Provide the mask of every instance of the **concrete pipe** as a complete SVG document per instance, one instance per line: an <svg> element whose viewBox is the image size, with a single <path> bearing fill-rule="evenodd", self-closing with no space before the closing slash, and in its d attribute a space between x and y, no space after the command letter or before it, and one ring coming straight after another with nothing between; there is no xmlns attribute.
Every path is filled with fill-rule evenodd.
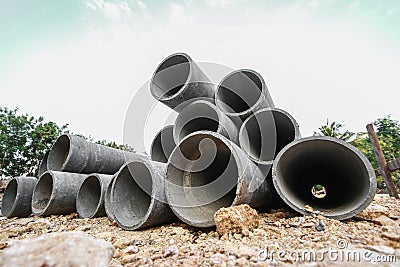
<svg viewBox="0 0 400 267"><path fill-rule="evenodd" d="M276 156L286 145L300 137L300 133L298 124L290 114L283 110L273 108L275 109L261 109L246 119L239 132L239 142L241 147L254 162L261 164L267 164L273 160Z"/></svg>
<svg viewBox="0 0 400 267"><path fill-rule="evenodd" d="M279 194L286 203L295 210L306 215L311 213L305 209L306 205L310 206L315 210L322 212L326 217L339 220L347 219L357 214L369 205L375 195L377 186L374 170L367 158L357 149L351 145L341 140L330 137L310 137L299 139L286 146L277 156L273 166L273 182L275 187Z"/></svg>
<svg viewBox="0 0 400 267"><path fill-rule="evenodd" d="M158 132L154 139L153 139L150 150L150 155L152 160L164 163L167 163L170 155L174 148L175 148L176 144L173 137L173 125L168 125Z"/></svg>
<svg viewBox="0 0 400 267"><path fill-rule="evenodd" d="M156 70L152 77L150 85L150 91L154 98L178 112L184 108L193 99L203 98L213 102L215 93L215 86L194 61L185 53L176 53L163 60Z"/></svg>
<svg viewBox="0 0 400 267"><path fill-rule="evenodd" d="M76 198L78 191L87 175L81 174L63 172L53 171L46 171L39 179L33 191L32 204L32 211L34 215L51 215L68 214L76 212Z"/></svg>
<svg viewBox="0 0 400 267"><path fill-rule="evenodd" d="M38 170L38 177L39 177L44 173L49 170L47 168L47 164L49 152L48 150L44 155L39 165Z"/></svg>
<svg viewBox="0 0 400 267"><path fill-rule="evenodd" d="M8 184L3 195L2 202L1 211L2 215L8 218L13 217L28 217L32 212L31 207L31 203L33 191L35 186L38 179L34 177L14 177Z"/></svg>
<svg viewBox="0 0 400 267"><path fill-rule="evenodd" d="M226 137L235 143L238 143L238 130L234 122L213 104L204 100L196 100L182 110L176 119L173 129L173 133L175 142L178 143L186 136L192 133L202 130L207 130L216 132Z"/></svg>
<svg viewBox="0 0 400 267"><path fill-rule="evenodd" d="M77 195L76 202L76 207L78 214L81 218L91 218L105 216L106 214L104 206L104 202L105 194L109 184L113 177L112 175L92 174L86 177L79 190Z"/></svg>
<svg viewBox="0 0 400 267"><path fill-rule="evenodd" d="M274 104L264 80L260 74L252 70L244 69L240 69L232 72L222 79L222 80L217 87L216 91L215 100L217 107L224 111L236 124L240 124L249 116L256 111L263 108L274 108Z"/></svg>
<svg viewBox="0 0 400 267"><path fill-rule="evenodd" d="M128 152L93 143L89 142L78 136L68 134L64 134L59 137L53 145L49 153L48 158L47 166L49 170L77 173L91 174L92 173L110 174L112 175L116 173L122 165L135 155L135 153Z"/></svg>
<svg viewBox="0 0 400 267"><path fill-rule="evenodd" d="M176 218L166 202L165 195L165 174L166 164L145 159L137 159L126 164L121 170L116 177L112 189L112 195L113 215L115 220L120 227L126 230L133 230L176 221Z"/></svg>
<svg viewBox="0 0 400 267"><path fill-rule="evenodd" d="M115 221L113 210L112 199L112 191L116 175L118 174L114 175L107 188L106 191L104 199L104 206L107 217L113 222Z"/></svg>
<svg viewBox="0 0 400 267"><path fill-rule="evenodd" d="M214 225L213 215L219 208L242 204L248 204L255 208L260 209L267 207L266 198L271 192L272 188L265 182L265 178L255 164L250 160L242 149L220 134L208 131L199 131L184 138L172 153L168 163L166 191L167 200L175 214L183 221L193 226L200 227L209 227Z"/></svg>

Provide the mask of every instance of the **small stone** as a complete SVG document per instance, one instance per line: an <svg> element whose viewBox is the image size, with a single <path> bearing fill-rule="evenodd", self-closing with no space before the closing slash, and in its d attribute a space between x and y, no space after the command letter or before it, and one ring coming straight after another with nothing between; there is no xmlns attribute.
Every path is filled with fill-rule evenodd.
<svg viewBox="0 0 400 267"><path fill-rule="evenodd" d="M257 211L253 209L247 204L242 204L244 205L240 205L226 208L222 208L217 211L214 215L214 220L216 225L216 229L219 235L221 236L228 233L235 233L239 234L243 232L244 228L250 231L258 226L258 215Z"/></svg>
<svg viewBox="0 0 400 267"><path fill-rule="evenodd" d="M307 205L305 205L304 208L305 211L312 213L314 210L311 206Z"/></svg>
<svg viewBox="0 0 400 267"><path fill-rule="evenodd" d="M118 239L117 241L113 243L114 247L116 248L123 249L125 248L131 244L131 241L128 239Z"/></svg>
<svg viewBox="0 0 400 267"><path fill-rule="evenodd" d="M220 253L216 253L214 254L210 257L210 261L215 264L221 264L229 259L228 258L226 255Z"/></svg>
<svg viewBox="0 0 400 267"><path fill-rule="evenodd" d="M234 239L238 240L242 239L242 234L234 234L233 238L234 236Z"/></svg>
<svg viewBox="0 0 400 267"><path fill-rule="evenodd" d="M355 216L358 218L366 220L372 220L380 216L390 216L389 213L389 209L386 207L376 204L370 204L367 208L357 215Z"/></svg>
<svg viewBox="0 0 400 267"><path fill-rule="evenodd" d="M136 260L136 256L135 255L127 254L123 256L120 261L122 265L123 263L124 265L130 263L134 262Z"/></svg>
<svg viewBox="0 0 400 267"><path fill-rule="evenodd" d="M393 231L388 231L386 232L382 232L381 236L389 239L395 241L400 241L400 234L397 233Z"/></svg>
<svg viewBox="0 0 400 267"><path fill-rule="evenodd" d="M173 245L169 246L169 247L165 249L164 254L164 255L162 256L167 257L179 254L179 249L176 245Z"/></svg>
<svg viewBox="0 0 400 267"><path fill-rule="evenodd" d="M8 244L4 242L0 242L0 249L6 248Z"/></svg>
<svg viewBox="0 0 400 267"><path fill-rule="evenodd" d="M391 226L396 227L397 225L398 224L394 221L383 215L379 216L378 217L371 220L373 222L383 226Z"/></svg>
<svg viewBox="0 0 400 267"><path fill-rule="evenodd" d="M133 245L129 246L123 250L125 253L130 254L135 254L139 252L139 247L137 246L131 246Z"/></svg>
<svg viewBox="0 0 400 267"><path fill-rule="evenodd" d="M80 232L66 232L62 233L53 233L42 235L36 238L25 239L16 243L10 247L3 250L0 262L0 266L90 266L108 266L113 255L114 251L114 247L109 243L103 240L97 239L87 234Z"/></svg>
<svg viewBox="0 0 400 267"><path fill-rule="evenodd" d="M324 224L323 220L319 220L318 224L315 226L315 229L318 231L325 231L326 227L325 222Z"/></svg>
<svg viewBox="0 0 400 267"><path fill-rule="evenodd" d="M370 246L365 246L366 249L380 253L386 254L387 255L391 255L395 254L395 250L394 248L382 245L380 246L368 245Z"/></svg>
<svg viewBox="0 0 400 267"><path fill-rule="evenodd" d="M315 223L309 222L308 223L304 223L300 226L303 228L310 228L316 225L313 224Z"/></svg>
<svg viewBox="0 0 400 267"><path fill-rule="evenodd" d="M391 217L390 215L390 219L394 220L398 220L400 218L397 216L392 215Z"/></svg>

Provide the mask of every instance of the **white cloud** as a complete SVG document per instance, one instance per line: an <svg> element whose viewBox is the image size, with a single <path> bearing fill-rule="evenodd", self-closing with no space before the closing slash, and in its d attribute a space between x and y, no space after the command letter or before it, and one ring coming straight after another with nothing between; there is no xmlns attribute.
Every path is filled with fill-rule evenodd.
<svg viewBox="0 0 400 267"><path fill-rule="evenodd" d="M153 18L152 17L149 12L148 8L144 2L140 0L137 0L137 3L140 9L143 13L143 16L147 19Z"/></svg>
<svg viewBox="0 0 400 267"><path fill-rule="evenodd" d="M132 16L132 11L130 7L127 2L123 1L117 2L107 2L104 0L93 0L86 2L87 6L94 10L98 10L102 12L103 12L104 16L112 20L112 21L116 21L120 20L124 18L131 18Z"/></svg>
<svg viewBox="0 0 400 267"><path fill-rule="evenodd" d="M309 2L309 7L310 7L314 8L319 6L319 4L318 0L313 0Z"/></svg>
<svg viewBox="0 0 400 267"><path fill-rule="evenodd" d="M235 1L233 0L206 0L206 5L213 7L218 7L216 6L225 7L233 3Z"/></svg>

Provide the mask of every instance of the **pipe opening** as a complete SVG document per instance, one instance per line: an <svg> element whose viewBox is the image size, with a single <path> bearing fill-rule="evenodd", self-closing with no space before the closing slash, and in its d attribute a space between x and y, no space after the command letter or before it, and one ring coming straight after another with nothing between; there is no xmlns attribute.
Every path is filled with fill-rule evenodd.
<svg viewBox="0 0 400 267"><path fill-rule="evenodd" d="M273 109L275 110L265 110L256 113L247 120L245 122L239 138L241 147L254 159L264 161L268 161L273 160L280 151L289 143L296 139L296 126L294 121L288 115L281 111Z"/></svg>
<svg viewBox="0 0 400 267"><path fill-rule="evenodd" d="M151 160L166 163L168 162L168 159L171 153L175 147L175 142L173 136L173 127L174 126L170 125L161 130L156 136L153 141L151 147Z"/></svg>
<svg viewBox="0 0 400 267"><path fill-rule="evenodd" d="M32 204L32 209L35 210L40 211L44 211L48 205L50 201L53 189L53 179L51 174L50 173L46 173L42 175L42 176L39 180L35 188L33 193Z"/></svg>
<svg viewBox="0 0 400 267"><path fill-rule="evenodd" d="M47 161L48 167L51 170L62 170L63 166L67 159L69 154L70 150L71 141L68 135L62 135L57 139L52 148L50 152L51 155L49 156Z"/></svg>
<svg viewBox="0 0 400 267"><path fill-rule="evenodd" d="M276 171L276 185L289 202L299 210L303 210L305 205L309 205L315 210L323 211L326 216L337 216L339 220L347 215L354 213L356 208L360 207L368 198L371 186L370 177L367 165L363 162L362 158L351 149L343 144L328 140L312 139L292 146L282 154L278 160ZM325 192L325 197L320 198L313 195L312 189L314 185L323 185Z"/></svg>
<svg viewBox="0 0 400 267"><path fill-rule="evenodd" d="M226 112L233 113L239 113L244 112L254 106L263 94L263 85L262 78L255 73L250 71L242 70L233 73L226 77L219 86L216 97L217 102L222 110Z"/></svg>
<svg viewBox="0 0 400 267"><path fill-rule="evenodd" d="M183 170L174 166L173 164L169 164L167 174L169 183L168 190L169 203L177 214L185 221L189 222L193 225L202 226L213 225L213 216L216 211L222 207L226 207L231 206L235 198L238 178L238 168L230 149L225 143L211 135L205 134L198 134L185 139L180 145L180 150L177 148L171 157L171 162L177 162L182 155L186 158ZM199 151L200 142L208 139L214 143L217 149L216 155L212 148L205 147L203 142L201 152ZM210 162L210 164L202 169L198 166L204 166L204 162ZM210 161L210 157L214 155L216 156Z"/></svg>
<svg viewBox="0 0 400 267"><path fill-rule="evenodd" d="M94 216L97 212L100 205L102 189L101 188L101 183L99 179L95 176L90 176L85 179L78 192L77 199L77 205L76 205L78 213L82 218L89 218Z"/></svg>
<svg viewBox="0 0 400 267"><path fill-rule="evenodd" d="M156 70L152 80L152 92L155 97L159 99L167 98L172 96L176 94L185 84L188 79L190 71L190 64L189 60L186 56L181 54L177 54L170 57L164 60L161 64Z"/></svg>
<svg viewBox="0 0 400 267"><path fill-rule="evenodd" d="M319 198L323 198L325 197L327 193L325 187L321 185L317 184L319 185L313 185L313 187L311 189L311 193L312 193L314 197Z"/></svg>
<svg viewBox="0 0 400 267"><path fill-rule="evenodd" d="M190 105L186 107L183 111L181 111L176 120L175 129L175 133L178 137L178 141L182 140L186 136L192 133L202 130L207 130L217 132L219 127L219 117L217 111L211 107L209 103L195 102Z"/></svg>
<svg viewBox="0 0 400 267"><path fill-rule="evenodd" d="M6 217L13 212L14 206L17 196L18 183L17 182L15 179L12 179L8 184L5 190L2 200L2 207L1 209L3 216L7 216Z"/></svg>
<svg viewBox="0 0 400 267"><path fill-rule="evenodd" d="M145 218L152 202L152 196L149 194L152 193L153 181L152 175L144 163L135 161L130 163L123 168L117 177L114 183L112 199L113 210L115 219L122 225L126 227L135 227L145 222L146 218Z"/></svg>

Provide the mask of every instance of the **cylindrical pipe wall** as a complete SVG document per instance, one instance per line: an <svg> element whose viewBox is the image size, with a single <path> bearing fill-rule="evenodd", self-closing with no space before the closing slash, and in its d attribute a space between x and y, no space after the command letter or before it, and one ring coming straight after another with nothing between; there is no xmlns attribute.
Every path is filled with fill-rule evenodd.
<svg viewBox="0 0 400 267"><path fill-rule="evenodd" d="M166 164L145 159L136 159L124 165L116 176L112 189L112 203L113 217L120 227L126 230L134 230L161 224L171 222L177 219L166 202L165 195L165 174Z"/></svg>
<svg viewBox="0 0 400 267"><path fill-rule="evenodd" d="M8 218L13 217L25 217L29 216L32 212L31 207L31 202L34 188L38 180L37 178L33 177L14 177L8 184L3 195L2 202L1 211L2 215Z"/></svg>
<svg viewBox="0 0 400 267"><path fill-rule="evenodd" d="M307 138L299 139L286 146L277 156L273 166L273 182L275 187L279 194L286 203L295 210L303 214L310 214L304 207L307 205L323 213L326 217L339 220L350 218L360 212L369 205L375 195L377 186L374 170L366 157L356 148L342 140L330 137L309 137ZM320 188L326 193L319 195L315 194L314 188Z"/></svg>
<svg viewBox="0 0 400 267"><path fill-rule="evenodd" d="M220 134L208 131L200 131L187 136L179 144L172 153L167 168L167 175L166 194L168 202L175 213L182 221L197 227L209 227L214 225L213 215L219 208L242 204L248 204L255 208L262 209L270 204L265 202L272 189L265 181L265 177L258 168L247 156L242 149Z"/></svg>
<svg viewBox="0 0 400 267"><path fill-rule="evenodd" d="M174 148L175 148L176 144L173 137L173 125L168 125L159 131L153 140L151 145L150 152L151 159L154 161L162 162L163 163L167 163L170 155Z"/></svg>
<svg viewBox="0 0 400 267"><path fill-rule="evenodd" d="M246 119L241 128L239 134L239 142L241 147L248 155L252 160L258 163L265 164L271 162L276 156L286 145L300 137L300 133L298 124L290 114L283 110L274 108L275 109L261 109Z"/></svg>
<svg viewBox="0 0 400 267"><path fill-rule="evenodd" d="M114 175L124 163L137 154L128 152L93 143L89 142L78 136L68 134L64 134L59 137L53 145L48 156L47 166L49 170L77 173L82 173L89 174L94 173L109 174Z"/></svg>
<svg viewBox="0 0 400 267"><path fill-rule="evenodd" d="M202 98L214 103L215 86L203 72L197 64L185 53L177 53L165 58L157 68L151 80L150 87L150 91L154 98L178 112L184 108L193 99Z"/></svg>
<svg viewBox="0 0 400 267"><path fill-rule="evenodd" d="M235 143L238 143L238 130L234 122L213 104L204 100L196 100L182 110L176 119L173 129L173 133L175 142L178 143L186 136L197 131L203 130L214 131L226 137Z"/></svg>
<svg viewBox="0 0 400 267"><path fill-rule="evenodd" d="M76 196L81 185L87 176L88 175L64 172L52 171L46 171L39 179L34 189L32 199L32 211L34 215L51 215L68 214L76 212Z"/></svg>
<svg viewBox="0 0 400 267"><path fill-rule="evenodd" d="M108 186L106 190L105 196L104 199L104 206L107 217L113 222L115 221L112 202L112 191L115 179L118 173L116 173L113 177Z"/></svg>
<svg viewBox="0 0 400 267"><path fill-rule="evenodd" d="M104 205L105 194L109 184L113 177L112 175L96 174L91 174L86 177L79 190L77 195L76 202L76 207L78 215L82 218L91 218L105 216L106 214L105 210Z"/></svg>
<svg viewBox="0 0 400 267"><path fill-rule="evenodd" d="M216 105L238 125L239 125L249 116L258 110L264 108L273 108L275 107L272 99L264 80L260 74L252 70L246 69L240 69L232 72L222 79L216 90L215 99Z"/></svg>

